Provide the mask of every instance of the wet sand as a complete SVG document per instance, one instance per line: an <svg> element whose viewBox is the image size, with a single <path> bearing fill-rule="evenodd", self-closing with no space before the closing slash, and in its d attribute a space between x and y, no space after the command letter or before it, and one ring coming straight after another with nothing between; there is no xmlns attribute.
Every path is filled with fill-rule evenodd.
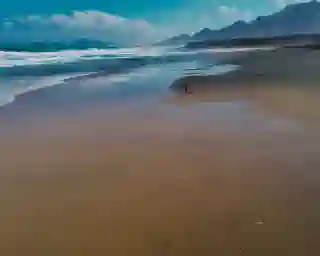
<svg viewBox="0 0 320 256"><path fill-rule="evenodd" d="M319 255L320 203L320 140L317 89L305 80L312 87L303 90L291 85L290 80L273 79L271 88L257 86L271 82L266 75L251 83L253 75L246 69L247 81L244 75L241 79L251 86L240 89L230 82L229 86L237 90L226 90L216 89L216 79L222 81L230 79L230 74L216 78L203 78L206 82L192 81L193 90L192 94L177 94L157 101L141 98L118 103L92 102L84 104L64 105L61 100L50 100L61 88L51 88L25 96L1 112L0 155L0 255L69 255L239 255ZM264 74L272 68L263 67Z"/></svg>

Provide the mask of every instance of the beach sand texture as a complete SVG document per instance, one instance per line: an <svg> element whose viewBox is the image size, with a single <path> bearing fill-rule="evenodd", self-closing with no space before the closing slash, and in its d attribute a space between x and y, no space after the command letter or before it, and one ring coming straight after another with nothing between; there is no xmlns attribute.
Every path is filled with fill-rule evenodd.
<svg viewBox="0 0 320 256"><path fill-rule="evenodd" d="M0 255L13 256L57 255L61 256L86 255L147 255L254 255L291 256L318 255L320 251L319 243L320 213L320 150L318 70L320 66L319 54L301 51L278 51L274 52L253 53L238 58L234 61L243 65L243 69L220 77L192 78L184 82L190 83L192 90L190 94L178 93L156 103L142 101L119 105L92 104L78 110L54 111L49 115L43 110L35 110L31 107L43 94L31 94L7 107L1 117L2 127L0 137ZM225 89L218 88L219 83L226 85ZM284 65L289 60L296 65ZM58 89L49 87L48 93ZM255 75L258 71L264 74Z"/></svg>

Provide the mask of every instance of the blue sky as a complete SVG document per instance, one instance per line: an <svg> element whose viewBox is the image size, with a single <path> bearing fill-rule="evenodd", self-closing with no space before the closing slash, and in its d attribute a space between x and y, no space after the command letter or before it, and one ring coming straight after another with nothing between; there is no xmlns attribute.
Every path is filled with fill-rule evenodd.
<svg viewBox="0 0 320 256"><path fill-rule="evenodd" d="M0 17L2 21L0 25L0 40L11 37L23 40L28 37L32 39L38 39L42 36L45 38L53 35L59 38L77 36L91 36L95 38L107 37L111 40L136 42L149 41L181 33L193 33L205 27L214 28L219 28L240 19L249 21L259 15L269 14L278 10L290 3L299 2L304 0L135 0L56 0L52 1L34 0L27 1L8 1L0 8Z"/></svg>
<svg viewBox="0 0 320 256"><path fill-rule="evenodd" d="M112 13L127 17L140 18L147 18L152 19L153 15L159 12L167 12L178 11L182 9L198 10L215 7L217 8L222 5L233 6L240 9L267 10L273 11L276 4L281 3L281 0L217 0L163 0L159 1L151 0L83 0L58 0L54 1L32 0L27 1L19 1L19 4L15 1L8 1L1 6L0 15L3 17L7 17L19 15L39 14L66 13L75 10L98 10ZM294 2L294 0L283 0L282 2Z"/></svg>

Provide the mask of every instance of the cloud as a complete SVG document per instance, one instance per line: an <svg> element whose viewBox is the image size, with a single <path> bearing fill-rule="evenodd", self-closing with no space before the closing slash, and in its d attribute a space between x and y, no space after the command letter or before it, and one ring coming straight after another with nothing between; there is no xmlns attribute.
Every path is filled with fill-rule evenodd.
<svg viewBox="0 0 320 256"><path fill-rule="evenodd" d="M274 2L275 7L279 9L281 9L290 4L301 3L305 2L309 2L311 0L273 0Z"/></svg>
<svg viewBox="0 0 320 256"><path fill-rule="evenodd" d="M176 17L169 20L171 21L174 19L173 25L169 28L173 31L181 31L185 33L190 33L196 32L203 28L218 29L229 25L239 20L247 21L248 22L253 20L259 16L269 15L284 8L286 5L290 4L308 2L311 0L264 0L265 4L265 8L261 8L254 5L247 5L247 7L238 5L236 3L227 5L228 4L217 6L217 1L211 0L211 4L206 5L205 8L198 10L180 10L176 14L167 15L171 17ZM168 23L166 27L169 27ZM261 6L264 6L262 3Z"/></svg>
<svg viewBox="0 0 320 256"><path fill-rule="evenodd" d="M249 21L260 15L270 14L269 12L277 11L289 4L309 1L307 0L264 0L269 2L269 9L263 10L257 9L252 6L247 8L239 7L234 4L217 6L215 1L208 1L209 4L203 5L198 5L193 8L187 7L185 9L181 8L168 11L154 13L153 24L143 19L130 19L122 16L95 10L77 11L67 14L37 15L31 15L0 20L0 41L56 40L70 40L81 37L85 37L114 42L124 46L154 42L172 36L183 33L194 33L204 28L218 29L239 20Z"/></svg>
<svg viewBox="0 0 320 256"><path fill-rule="evenodd" d="M157 24L158 31L164 31L160 34L175 35L183 33L187 33L190 34L198 32L203 28L218 29L225 26L229 25L239 20L250 21L257 16L249 9L238 8L234 5L223 5L217 6L215 2L213 2L210 4L205 6L205 8L194 9L190 10L190 8L184 9L179 9L179 11L176 11L164 13L158 18L159 22Z"/></svg>
<svg viewBox="0 0 320 256"><path fill-rule="evenodd" d="M223 5L218 7L218 13L221 19L225 20L227 22L234 22L240 20L249 21L253 19L253 14L251 11L247 10L242 10L234 6L229 6Z"/></svg>
<svg viewBox="0 0 320 256"><path fill-rule="evenodd" d="M27 40L63 40L70 40L79 37L90 37L90 38L110 41L114 41L121 44L130 45L152 41L157 37L156 29L145 20L134 20L104 12L98 11L91 10L87 11L75 11L68 15L64 14L53 14L48 16L32 15L10 19L3 20L0 24L0 39Z"/></svg>

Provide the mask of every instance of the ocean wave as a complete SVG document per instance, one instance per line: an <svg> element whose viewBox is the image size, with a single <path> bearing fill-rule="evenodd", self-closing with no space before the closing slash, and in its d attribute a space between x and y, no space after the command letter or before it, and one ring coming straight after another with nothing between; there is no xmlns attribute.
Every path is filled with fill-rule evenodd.
<svg viewBox="0 0 320 256"><path fill-rule="evenodd" d="M181 52L177 49L165 47L152 47L148 48L134 48L120 49L100 50L96 49L76 51L45 52L41 53L19 52L0 52L0 77L44 76L79 72L90 73L94 72L98 73L103 72L104 74L116 73L147 65L168 63L173 62L180 62L190 58L197 53L185 52Z"/></svg>
<svg viewBox="0 0 320 256"><path fill-rule="evenodd" d="M268 50L272 49L270 47L266 48L220 48L191 50L184 50L181 48L166 46L159 46L157 47L143 47L129 48L107 49L97 49L75 50L66 50L50 52L28 52L0 51L0 68L5 68L21 66L29 66L53 64L59 64L74 63L89 60L114 59L141 58L150 57L162 57L183 56L199 54L214 53L223 53L228 52L247 51Z"/></svg>
<svg viewBox="0 0 320 256"><path fill-rule="evenodd" d="M36 78L32 77L21 79L14 79L2 81L0 79L0 106L4 106L14 102L15 98L26 93L49 87L55 86L61 84L70 79L89 75L91 73L72 73L74 74L63 75L59 75L44 77Z"/></svg>
<svg viewBox="0 0 320 256"><path fill-rule="evenodd" d="M63 83L67 80L79 77L92 75L96 76L114 74L128 72L133 69L157 62L156 58L163 55L169 49L164 47L151 47L149 48L134 48L110 49L65 50L54 52L22 52L0 51L0 106L6 105L14 101L17 96L33 91Z"/></svg>
<svg viewBox="0 0 320 256"><path fill-rule="evenodd" d="M195 55L213 53L219 53L241 51L249 51L258 50L261 48L253 49L244 48L228 49L202 49L195 51L190 51L172 47L149 47L145 48L133 48L111 49L98 49L76 50L66 50L54 52L12 52L0 51L0 76L48 75L52 74L76 72L97 72L117 66L122 65L126 68L128 64L136 66L137 62L141 63L160 63L174 61L182 61L187 58L191 58Z"/></svg>
<svg viewBox="0 0 320 256"><path fill-rule="evenodd" d="M133 48L111 49L98 49L76 50L67 50L52 52L20 52L4 51L0 51L0 68L4 68L20 66L41 65L63 63L73 63L85 60L108 59L116 59L138 57L155 57L160 56L169 51L168 47L152 47L148 48Z"/></svg>

